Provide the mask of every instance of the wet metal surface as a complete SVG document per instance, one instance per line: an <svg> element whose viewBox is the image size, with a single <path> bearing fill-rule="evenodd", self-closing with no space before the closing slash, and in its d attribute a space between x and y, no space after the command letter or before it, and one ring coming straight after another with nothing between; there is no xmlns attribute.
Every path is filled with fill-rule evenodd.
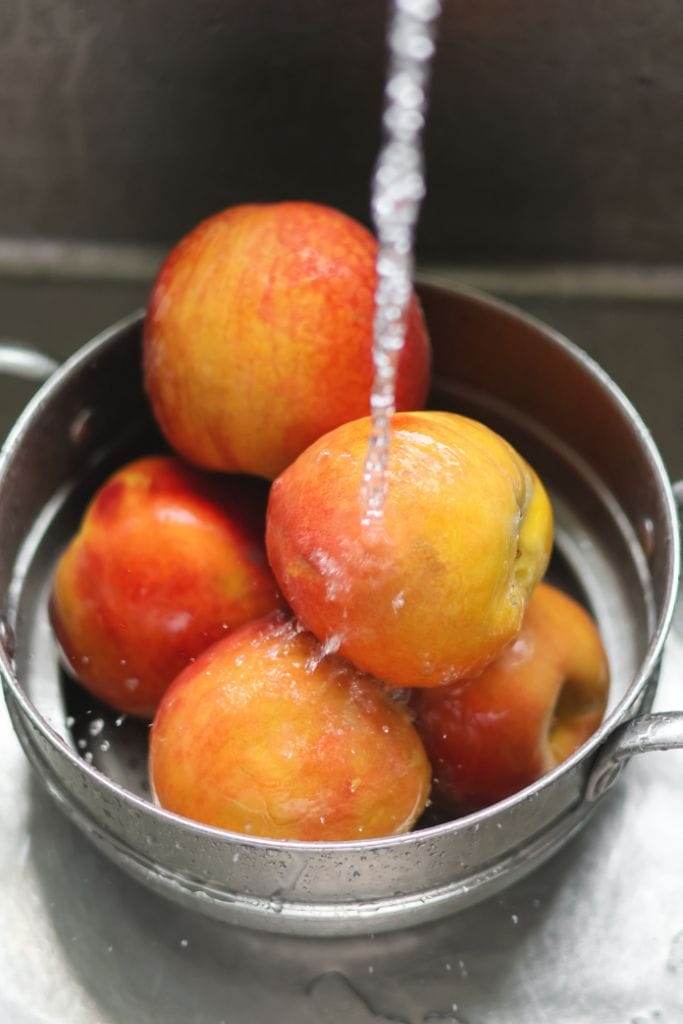
<svg viewBox="0 0 683 1024"><path fill-rule="evenodd" d="M5 0L0 6L0 234L147 242L171 240L213 210L232 203L299 196L339 205L361 218L368 215L368 181L377 151L384 58L386 3L252 0L124 3L99 0ZM601 259L677 262L683 257L681 92L683 27L679 0L615 0L577 5L576 0L487 0L486 4L448 0L441 20L427 139L428 192L420 229L420 247L429 258L472 260Z"/></svg>
<svg viewBox="0 0 683 1024"><path fill-rule="evenodd" d="M683 1018L683 830L683 753L669 752L635 759L587 829L548 865L499 898L434 925L373 939L309 940L262 935L224 926L180 909L143 889L102 858L61 815L31 776L2 707L0 714L0 811L4 825L0 838L0 1019L17 1024L266 1024L276 1020L289 1024L454 1021L483 1024L675 1024ZM669 644L657 706L680 706L680 682L683 671L683 617L680 613Z"/></svg>
<svg viewBox="0 0 683 1024"><path fill-rule="evenodd" d="M261 935L215 923L179 908L139 886L102 858L62 816L32 777L0 703L0 1020L20 1024L249 1024L400 1024L676 1024L683 1019L683 784L683 753L674 751L635 758L587 828L548 865L498 898L434 925L377 938L320 941ZM680 605L664 663L656 710L683 708L683 610ZM89 324L80 332L61 321L56 324L54 355L91 333ZM681 432L667 433L662 443L670 462L681 456ZM653 347L641 364L640 385L657 360L656 328L649 322ZM619 380L619 352L604 341L610 367ZM40 295L24 318L27 340L30 316L39 321ZM674 358L667 371L680 390L680 362ZM566 314L590 327L590 315L568 309ZM642 399L655 405L657 396L644 387ZM567 324L546 309L541 311L561 328ZM119 312L108 308L95 327ZM641 395L629 390L642 409Z"/></svg>

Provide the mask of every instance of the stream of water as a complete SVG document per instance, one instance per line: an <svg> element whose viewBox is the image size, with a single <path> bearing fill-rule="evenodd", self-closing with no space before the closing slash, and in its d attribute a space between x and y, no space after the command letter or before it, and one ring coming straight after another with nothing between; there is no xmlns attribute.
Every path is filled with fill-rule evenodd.
<svg viewBox="0 0 683 1024"><path fill-rule="evenodd" d="M425 188L422 145L422 132L426 114L429 74L434 47L434 32L441 6L440 0L394 0L388 35L389 61L385 91L384 139L377 163L372 186L372 214L379 245L377 259L377 283L375 303L373 350L374 377L371 398L372 428L364 470L362 495L363 521L369 523L382 519L387 489L387 470L390 456L391 422L395 409L397 367L405 339L405 321L412 290L414 236Z"/></svg>

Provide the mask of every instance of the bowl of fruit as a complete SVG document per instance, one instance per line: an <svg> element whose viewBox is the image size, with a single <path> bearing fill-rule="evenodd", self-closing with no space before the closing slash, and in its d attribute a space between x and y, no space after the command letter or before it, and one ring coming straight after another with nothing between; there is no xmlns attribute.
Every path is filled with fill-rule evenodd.
<svg viewBox="0 0 683 1024"><path fill-rule="evenodd" d="M109 856L147 885L217 918L266 930L324 935L378 932L438 917L489 896L544 861L581 827L633 752L683 745L683 715L648 714L677 589L678 541L674 496L654 442L626 397L586 354L548 327L507 305L464 288L419 285L407 306L381 515L369 520L363 498L369 442L376 242L365 228L338 211L309 202L237 206L205 220L174 247L155 280L147 309L104 331L49 377L15 426L0 460L0 665L11 720L30 762L67 815Z"/></svg>

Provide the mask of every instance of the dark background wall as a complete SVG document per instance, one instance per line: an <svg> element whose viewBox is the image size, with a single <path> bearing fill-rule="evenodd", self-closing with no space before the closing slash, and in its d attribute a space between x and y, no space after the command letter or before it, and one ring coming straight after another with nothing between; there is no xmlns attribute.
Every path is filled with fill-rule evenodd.
<svg viewBox="0 0 683 1024"><path fill-rule="evenodd" d="M369 175L376 152L384 57L385 3L375 0L0 0L0 236L45 236L164 244L215 208L245 200L303 196L335 204L360 217L367 217ZM455 261L609 260L677 262L683 259L683 10L681 0L446 0L428 135L429 188L419 240L422 258Z"/></svg>

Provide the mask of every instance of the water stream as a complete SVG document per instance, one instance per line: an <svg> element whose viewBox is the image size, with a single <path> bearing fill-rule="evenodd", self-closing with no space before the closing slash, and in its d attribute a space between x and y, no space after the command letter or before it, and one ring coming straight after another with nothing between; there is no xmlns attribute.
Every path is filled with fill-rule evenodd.
<svg viewBox="0 0 683 1024"><path fill-rule="evenodd" d="M362 496L363 519L366 524L382 518L387 490L387 470L390 452L391 420L394 413L397 369L405 337L405 320L412 289L414 236L425 187L422 146L422 131L425 119L430 66L434 48L434 30L441 7L441 0L394 0L388 35L389 61L385 91L384 138L374 176L372 190L372 214L379 245L377 259L377 283L375 303L373 350L374 377L371 398L372 428L364 470Z"/></svg>

